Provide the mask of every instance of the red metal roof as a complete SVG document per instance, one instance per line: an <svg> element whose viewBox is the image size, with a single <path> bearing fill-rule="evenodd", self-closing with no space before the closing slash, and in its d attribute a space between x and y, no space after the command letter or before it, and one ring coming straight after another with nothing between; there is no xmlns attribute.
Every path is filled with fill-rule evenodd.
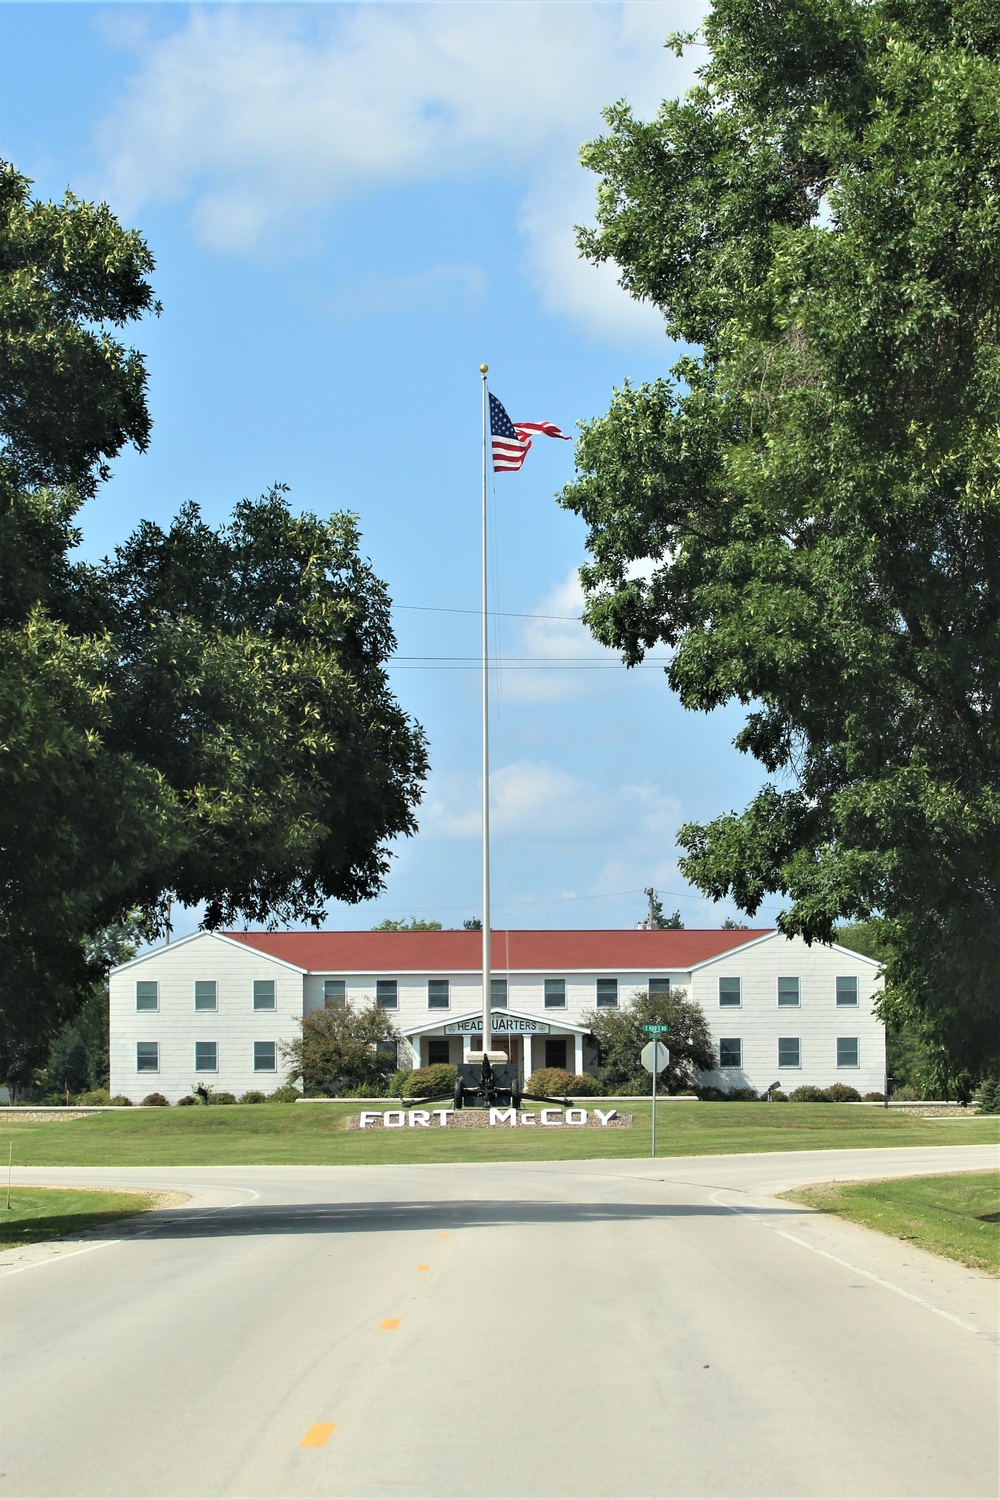
<svg viewBox="0 0 1000 1500"><path fill-rule="evenodd" d="M694 965L763 936L774 929L748 930L709 929L654 931L635 929L607 930L531 930L493 931L491 947L494 971L637 971L650 973L688 970ZM219 934L309 971L329 973L402 972L475 972L481 968L481 933L466 930L392 933L367 931L229 932Z"/></svg>

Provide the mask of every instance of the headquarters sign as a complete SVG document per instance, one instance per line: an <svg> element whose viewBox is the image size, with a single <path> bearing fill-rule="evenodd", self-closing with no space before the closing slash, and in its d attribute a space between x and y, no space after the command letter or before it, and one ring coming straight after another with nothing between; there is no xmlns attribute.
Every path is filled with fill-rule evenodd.
<svg viewBox="0 0 1000 1500"><path fill-rule="evenodd" d="M548 1023L508 1013L501 1010L491 1010L491 1029L493 1034L549 1034L551 1029ZM483 1023L481 1014L446 1024L443 1028L444 1034L478 1034L482 1032Z"/></svg>

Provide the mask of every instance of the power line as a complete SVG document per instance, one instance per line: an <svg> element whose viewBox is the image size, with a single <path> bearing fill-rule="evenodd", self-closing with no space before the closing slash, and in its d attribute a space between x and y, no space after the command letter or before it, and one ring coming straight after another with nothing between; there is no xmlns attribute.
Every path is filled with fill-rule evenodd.
<svg viewBox="0 0 1000 1500"><path fill-rule="evenodd" d="M537 619L583 624L581 615L570 616L491 610L487 612L491 618ZM392 609L413 612L434 612L481 616L481 610L452 607L410 606L392 603Z"/></svg>

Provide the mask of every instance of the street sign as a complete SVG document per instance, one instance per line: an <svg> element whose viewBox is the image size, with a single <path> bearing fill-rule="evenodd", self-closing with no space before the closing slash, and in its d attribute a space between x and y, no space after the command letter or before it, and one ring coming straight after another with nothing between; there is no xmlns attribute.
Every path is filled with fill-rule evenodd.
<svg viewBox="0 0 1000 1500"><path fill-rule="evenodd" d="M645 1070L655 1075L663 1070L669 1062L670 1055L668 1049L660 1041L651 1041L642 1048L640 1055L640 1060Z"/></svg>
<svg viewBox="0 0 1000 1500"><path fill-rule="evenodd" d="M656 1023L654 1024L646 1024L642 1026L642 1031L649 1034L658 1035L669 1032L669 1026L665 1023Z"/></svg>

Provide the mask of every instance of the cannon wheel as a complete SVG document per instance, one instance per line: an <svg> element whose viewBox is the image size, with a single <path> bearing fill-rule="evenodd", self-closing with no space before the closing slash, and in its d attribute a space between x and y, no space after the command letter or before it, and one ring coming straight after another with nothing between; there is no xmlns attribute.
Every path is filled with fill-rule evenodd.
<svg viewBox="0 0 1000 1500"><path fill-rule="evenodd" d="M463 1087L460 1079L456 1081L454 1091L454 1108L458 1110L462 1109L464 1104L463 1091Z"/></svg>
<svg viewBox="0 0 1000 1500"><path fill-rule="evenodd" d="M522 1093L519 1084L515 1083L511 1089L511 1103L515 1110L520 1110L522 1102Z"/></svg>

